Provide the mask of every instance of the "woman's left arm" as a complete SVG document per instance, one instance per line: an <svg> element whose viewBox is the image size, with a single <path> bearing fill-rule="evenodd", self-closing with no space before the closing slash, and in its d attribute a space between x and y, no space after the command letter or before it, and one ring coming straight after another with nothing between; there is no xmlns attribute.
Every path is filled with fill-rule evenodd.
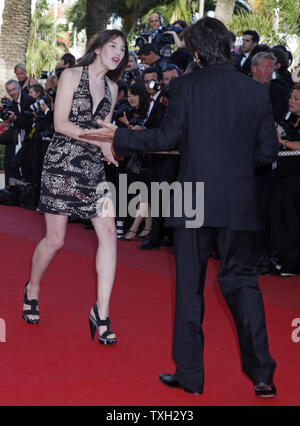
<svg viewBox="0 0 300 426"><path fill-rule="evenodd" d="M111 123L113 114L115 108L116 100L117 100L118 88L117 84L110 81L109 83L111 92L112 100L111 108L110 112L107 116L103 121L106 123ZM112 153L114 158L118 157L114 153L112 146L112 144L108 143L104 143L103 146L101 142L101 150L104 156L108 158L110 158L110 157ZM113 163L117 166L116 162ZM107 164L110 164L109 160Z"/></svg>
<svg viewBox="0 0 300 426"><path fill-rule="evenodd" d="M300 141L293 141L283 140L281 144L282 145L287 149L291 151L299 151L300 149Z"/></svg>

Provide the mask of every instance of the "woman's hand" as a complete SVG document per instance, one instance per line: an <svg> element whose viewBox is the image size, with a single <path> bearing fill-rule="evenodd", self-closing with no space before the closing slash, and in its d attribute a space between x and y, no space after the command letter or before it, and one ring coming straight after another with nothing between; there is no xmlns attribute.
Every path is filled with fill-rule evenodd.
<svg viewBox="0 0 300 426"><path fill-rule="evenodd" d="M175 44L176 44L177 48L181 48L185 47L185 44L183 40L182 42L178 36L178 34L174 31L166 31L163 33L167 34L171 34L173 36Z"/></svg>
<svg viewBox="0 0 300 426"><path fill-rule="evenodd" d="M124 125L129 126L129 122L127 118L126 113L124 112L122 117L119 118L119 121L124 124Z"/></svg>
<svg viewBox="0 0 300 426"><path fill-rule="evenodd" d="M116 157L115 153L113 149L112 144L106 143L99 143L98 147L99 146L102 152L103 156L103 161L106 161L110 166L110 164L114 164L117 168L119 164L115 157Z"/></svg>
<svg viewBox="0 0 300 426"><path fill-rule="evenodd" d="M82 130L82 131L79 136L81 138L86 139L93 142L101 142L110 143L114 140L115 133L118 128L118 127L110 123L108 123L104 121L98 120L97 123L98 125L102 126L101 128L88 130Z"/></svg>

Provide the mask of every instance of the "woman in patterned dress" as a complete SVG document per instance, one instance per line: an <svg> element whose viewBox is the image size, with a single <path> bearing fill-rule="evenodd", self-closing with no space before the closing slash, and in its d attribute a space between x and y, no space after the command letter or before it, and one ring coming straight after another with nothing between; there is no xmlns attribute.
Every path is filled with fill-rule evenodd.
<svg viewBox="0 0 300 426"><path fill-rule="evenodd" d="M110 152L109 144L103 143L100 147L91 141L80 138L82 128L97 128L97 120L111 121L118 90L115 82L123 73L128 61L128 50L126 38L122 32L115 30L106 30L95 36L84 55L75 68L65 70L60 77L56 98L54 118L55 133L45 157L40 198L39 211L45 214L46 235L37 246L33 256L30 280L26 283L23 312L23 319L30 324L37 324L40 318L38 303L41 279L58 250L63 246L69 216L91 220L97 235L99 244L96 259L96 267L98 278L98 300L89 315L92 339L97 329L101 344L116 344L116 335L110 330L109 311L109 302L115 275L116 259L116 235L113 206L105 176L103 161L119 165Z"/></svg>

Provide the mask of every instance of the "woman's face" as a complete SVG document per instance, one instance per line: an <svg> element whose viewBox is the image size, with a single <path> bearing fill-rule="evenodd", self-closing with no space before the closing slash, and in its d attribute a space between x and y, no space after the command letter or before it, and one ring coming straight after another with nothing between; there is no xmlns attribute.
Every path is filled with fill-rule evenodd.
<svg viewBox="0 0 300 426"><path fill-rule="evenodd" d="M126 48L125 43L122 37L119 36L113 39L108 42L100 49L96 49L96 54L99 55L101 62L108 70L115 70L120 64L124 57Z"/></svg>
<svg viewBox="0 0 300 426"><path fill-rule="evenodd" d="M289 111L297 114L300 115L300 90L293 90L290 97L289 102Z"/></svg>
<svg viewBox="0 0 300 426"><path fill-rule="evenodd" d="M127 95L128 102L132 108L138 109L140 104L140 99L139 95L136 95L132 94L130 90L128 92L128 97Z"/></svg>
<svg viewBox="0 0 300 426"><path fill-rule="evenodd" d="M29 90L29 95L36 99L39 97L39 93L35 92L33 88L31 87Z"/></svg>
<svg viewBox="0 0 300 426"><path fill-rule="evenodd" d="M25 70L22 68L17 68L15 73L17 78L19 82L22 82L26 80L27 79L27 75Z"/></svg>

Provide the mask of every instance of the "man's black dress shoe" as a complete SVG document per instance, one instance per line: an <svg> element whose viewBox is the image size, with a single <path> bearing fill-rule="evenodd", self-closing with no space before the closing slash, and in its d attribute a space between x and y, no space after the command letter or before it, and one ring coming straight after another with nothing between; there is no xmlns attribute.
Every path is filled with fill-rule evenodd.
<svg viewBox="0 0 300 426"><path fill-rule="evenodd" d="M277 392L274 384L273 383L269 384L264 383L260 383L256 385L255 384L254 388L256 396L264 398L273 397L277 396Z"/></svg>
<svg viewBox="0 0 300 426"><path fill-rule="evenodd" d="M190 389L189 389L182 385L180 383L175 377L174 375L168 374L160 374L159 379L163 384L169 387L181 389L183 389L185 392L190 393L194 395L199 395L202 393L200 392L196 392Z"/></svg>
<svg viewBox="0 0 300 426"><path fill-rule="evenodd" d="M160 242L160 246L163 247L172 247L173 245L173 243L168 236L164 236Z"/></svg>
<svg viewBox="0 0 300 426"><path fill-rule="evenodd" d="M138 246L138 249L141 250L149 250L156 249L160 247L160 244L156 242L149 240L145 240L142 244Z"/></svg>

